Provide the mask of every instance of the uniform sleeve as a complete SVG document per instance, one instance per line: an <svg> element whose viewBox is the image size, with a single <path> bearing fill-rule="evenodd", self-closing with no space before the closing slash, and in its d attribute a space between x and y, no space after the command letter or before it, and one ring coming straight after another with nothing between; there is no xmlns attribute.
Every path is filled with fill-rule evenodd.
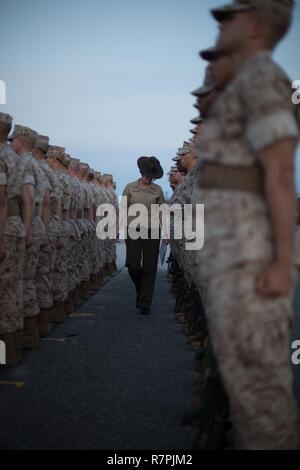
<svg viewBox="0 0 300 470"><path fill-rule="evenodd" d="M291 85L288 79L279 68L270 62L260 65L254 74L249 74L249 82L243 89L243 99L245 103L246 110L246 138L252 150L256 152L283 139L290 138L299 139L299 125L296 118L296 110L291 99Z"/></svg>
<svg viewBox="0 0 300 470"><path fill-rule="evenodd" d="M130 185L127 185L124 190L123 193L123 198L125 195L128 199L127 200L128 207L130 204Z"/></svg>
<svg viewBox="0 0 300 470"><path fill-rule="evenodd" d="M24 166L24 185L28 184L31 185L36 186L36 183L34 175L32 166L30 162L28 161L27 161Z"/></svg>
<svg viewBox="0 0 300 470"><path fill-rule="evenodd" d="M5 165L4 161L0 160L0 186L6 186L8 182L7 177L7 172L6 163Z"/></svg>

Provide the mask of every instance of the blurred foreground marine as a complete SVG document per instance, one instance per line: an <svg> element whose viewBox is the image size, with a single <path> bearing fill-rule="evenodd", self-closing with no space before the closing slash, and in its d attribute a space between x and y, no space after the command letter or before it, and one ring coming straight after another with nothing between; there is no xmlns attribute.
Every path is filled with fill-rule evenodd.
<svg viewBox="0 0 300 470"><path fill-rule="evenodd" d="M196 425L199 431L195 445L197 449L222 449L224 445L225 434L228 423L228 404L208 334L205 312L206 290L204 279L200 278L198 261L194 251L187 250L185 240L179 241L173 239L171 244L172 254L172 265L171 269L173 281L173 291L176 297L176 304L175 311L177 321L182 324L182 329L187 338L191 348L195 353L195 368L197 373L194 386L194 392L193 409L184 415L183 425ZM197 99L197 107L202 115L190 121L197 126L192 132L194 136L189 143L185 142L183 148L179 149L176 159L177 167L184 171L186 175L184 182L178 186L173 195L170 202L182 205L192 203L193 189L197 175L197 161L195 153L195 147L202 135L202 126L219 94L213 83L211 69L207 66L203 85L192 93Z"/></svg>
<svg viewBox="0 0 300 470"><path fill-rule="evenodd" d="M204 250L198 253L199 279L205 281L206 291L205 310L214 351L229 400L230 412L236 433L236 447L247 449L295 449L299 444L299 414L293 395L289 351L289 344L292 321L292 304L294 281L295 190L293 161L299 136L296 108L292 103L290 81L281 68L272 61L272 51L288 30L292 19L293 2L289 0L241 0L212 11L221 26L217 46L221 53L230 56L236 72L214 104L204 125L198 144L198 173L193 196L195 202L204 203L206 208L205 228L207 241Z"/></svg>

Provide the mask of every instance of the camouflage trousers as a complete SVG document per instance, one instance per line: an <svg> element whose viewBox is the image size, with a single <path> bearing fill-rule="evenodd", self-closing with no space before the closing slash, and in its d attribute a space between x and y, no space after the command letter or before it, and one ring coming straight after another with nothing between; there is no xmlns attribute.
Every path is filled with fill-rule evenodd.
<svg viewBox="0 0 300 470"><path fill-rule="evenodd" d="M67 253L67 264L68 286L68 292L72 291L76 288L77 284L78 275L78 271L76 263L76 252L78 245L78 240L77 240L73 237L71 237L68 242Z"/></svg>
<svg viewBox="0 0 300 470"><path fill-rule="evenodd" d="M23 277L25 257L25 253L26 249L25 244L25 238L18 238L16 248L16 264L17 268L16 277L16 292L17 314L17 330L20 331L22 330L24 325L23 312L23 306L24 302L23 297L23 283L24 285Z"/></svg>
<svg viewBox="0 0 300 470"><path fill-rule="evenodd" d="M237 447L251 450L255 449L278 450L293 449L297 447L300 433L298 412L292 390L292 377L289 345L292 325L292 297L273 298L261 297L256 292L256 279L267 263L249 263L216 275L207 284L206 314L209 322L209 328L214 350L230 403L230 410L239 441Z"/></svg>
<svg viewBox="0 0 300 470"><path fill-rule="evenodd" d="M53 244L50 240L48 245L41 247L39 258L38 268L37 275L37 293L39 308L42 309L50 309L53 305L52 285L51 270L53 271L54 265L53 261L56 253L55 250L53 252Z"/></svg>
<svg viewBox="0 0 300 470"><path fill-rule="evenodd" d="M68 278L69 288L69 292L75 289L79 283L79 269L78 250L81 238L76 222L76 220L69 220L70 229L70 233L69 244L67 251L67 257L68 261L67 266Z"/></svg>
<svg viewBox="0 0 300 470"><path fill-rule="evenodd" d="M78 226L80 231L81 237L80 241L78 245L78 252L77 263L79 272L78 276L79 284L83 281L88 281L90 276L89 250L89 233L87 224L85 219L79 219Z"/></svg>
<svg viewBox="0 0 300 470"><path fill-rule="evenodd" d="M49 258L45 260L49 267L49 275L45 274L45 281L43 284L44 289L43 294L44 299L43 300L44 304L48 304L50 309L53 305L54 301L54 290L53 286L54 282L54 276L55 266L57 254L57 242L58 238L54 233L49 236L49 244L44 253ZM47 266L46 269L47 271Z"/></svg>
<svg viewBox="0 0 300 470"><path fill-rule="evenodd" d="M89 235L85 234L81 241L80 248L80 254L81 268L80 273L81 281L88 281L90 277L90 262L89 257L90 253L89 249L90 245Z"/></svg>
<svg viewBox="0 0 300 470"><path fill-rule="evenodd" d="M115 240L106 240L107 245L106 246L106 262L109 263L115 261L116 257L116 244Z"/></svg>
<svg viewBox="0 0 300 470"><path fill-rule="evenodd" d="M87 250L88 268L89 278L92 273L93 268L93 264L95 256L95 248L94 237L93 233L89 233L87 246Z"/></svg>
<svg viewBox="0 0 300 470"><path fill-rule="evenodd" d="M45 232L44 226L42 222L39 218L34 218L33 223L33 242L32 246L28 247L25 252L24 269L23 294L23 318L31 318L37 316L40 310L38 301L37 286L37 278L39 259L40 252Z"/></svg>
<svg viewBox="0 0 300 470"><path fill-rule="evenodd" d="M95 235L92 242L93 248L93 255L91 259L91 273L95 275L98 273L101 266L100 265L99 252L98 247L99 241L96 235Z"/></svg>
<svg viewBox="0 0 300 470"><path fill-rule="evenodd" d="M104 267L105 263L104 252L104 241L97 238L96 242L97 252L97 266L94 266L94 270L99 272L100 269Z"/></svg>
<svg viewBox="0 0 300 470"><path fill-rule="evenodd" d="M182 270L183 268L183 264L185 248L185 243L183 239L181 240L173 240L171 244L171 246L172 252L177 263Z"/></svg>
<svg viewBox="0 0 300 470"><path fill-rule="evenodd" d="M16 295L17 261L16 257L17 245L17 238L13 237L5 237L5 246L6 256L0 263L0 334L9 333L14 333L17 329L17 310Z"/></svg>
<svg viewBox="0 0 300 470"><path fill-rule="evenodd" d="M98 253L99 265L99 269L103 268L105 264L105 258L104 241L102 240L98 240Z"/></svg>
<svg viewBox="0 0 300 470"><path fill-rule="evenodd" d="M69 290L68 282L67 267L67 261L66 254L68 247L68 237L61 237L57 240L56 251L55 262L53 274L53 287L52 285L53 300L57 302L64 302L67 298Z"/></svg>

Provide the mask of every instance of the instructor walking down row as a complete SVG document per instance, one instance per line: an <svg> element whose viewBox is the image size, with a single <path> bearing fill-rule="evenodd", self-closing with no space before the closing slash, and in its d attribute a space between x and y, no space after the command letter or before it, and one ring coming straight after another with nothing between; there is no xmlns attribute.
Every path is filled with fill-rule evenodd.
<svg viewBox="0 0 300 470"><path fill-rule="evenodd" d="M148 212L148 227L143 227L140 223L136 230L141 233L139 239L134 239L127 233L126 245L127 249L126 258L126 266L136 288L136 306L142 315L149 315L154 290L157 268L160 240L160 232L154 239L153 234L151 239L151 205L156 204L162 205L165 202L163 192L161 187L153 183L153 180L159 179L163 177L163 170L158 160L154 157L140 157L137 162L141 175L140 179L127 185L124 190L123 195L127 197L128 210L134 204L140 204L144 205ZM128 217L128 225L135 218L133 217Z"/></svg>

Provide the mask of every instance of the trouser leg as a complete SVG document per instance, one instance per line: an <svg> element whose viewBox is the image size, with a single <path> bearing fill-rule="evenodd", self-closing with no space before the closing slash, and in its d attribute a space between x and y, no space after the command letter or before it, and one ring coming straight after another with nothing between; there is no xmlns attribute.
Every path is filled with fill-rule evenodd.
<svg viewBox="0 0 300 470"><path fill-rule="evenodd" d="M142 240L142 255L143 259L142 262L142 272L140 282L140 290L139 303L142 308L150 308L152 301L157 271L158 257L159 252L160 240L153 240L149 239L147 240Z"/></svg>
<svg viewBox="0 0 300 470"><path fill-rule="evenodd" d="M208 282L207 315L212 342L229 401L231 414L239 439L238 446L247 449L282 450L296 448L299 437L299 415L292 391L292 377L290 359L290 340L292 316L291 297L270 298L259 296L256 291L256 279L265 266L264 262L235 267L216 276Z"/></svg>
<svg viewBox="0 0 300 470"><path fill-rule="evenodd" d="M142 255L142 239L133 240L128 238L126 241L126 267L128 268L128 272L131 278L135 285L136 289L137 296L139 299L141 275L142 273L141 267Z"/></svg>
<svg viewBox="0 0 300 470"><path fill-rule="evenodd" d="M17 241L16 237L5 237L5 241L6 257L0 262L0 335L6 333L14 333L17 329L17 307L15 293L16 285L15 285L16 259L15 257Z"/></svg>

